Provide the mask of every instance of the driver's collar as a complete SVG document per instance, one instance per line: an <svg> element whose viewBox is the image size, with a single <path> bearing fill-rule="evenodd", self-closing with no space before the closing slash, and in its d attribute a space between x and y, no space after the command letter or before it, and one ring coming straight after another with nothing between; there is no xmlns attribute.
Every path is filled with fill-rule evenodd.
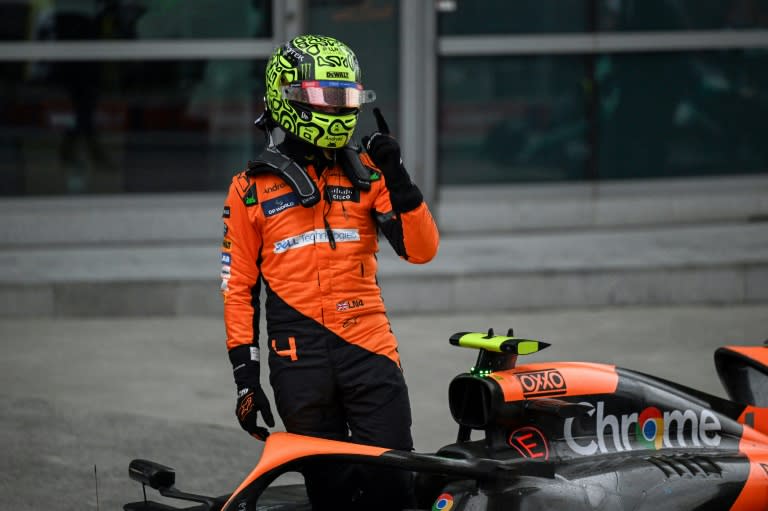
<svg viewBox="0 0 768 511"><path fill-rule="evenodd" d="M286 133L284 140L278 145L278 149L284 154L292 159L301 166L305 167L310 164L314 166L315 170L318 175L325 169L333 166L333 152L328 151L331 156L331 159L322 148L315 146L296 137Z"/></svg>

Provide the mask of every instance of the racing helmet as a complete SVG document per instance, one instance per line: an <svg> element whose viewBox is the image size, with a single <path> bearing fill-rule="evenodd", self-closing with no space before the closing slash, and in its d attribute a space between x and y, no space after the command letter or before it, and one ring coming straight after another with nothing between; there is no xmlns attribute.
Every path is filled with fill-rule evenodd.
<svg viewBox="0 0 768 511"><path fill-rule="evenodd" d="M361 74L357 58L349 47L335 38L315 35L301 35L277 48L267 65L265 74L266 84L266 107L275 123L287 132L320 148L340 148L348 143L354 131L362 104L374 101L376 96L374 91L364 89L361 82Z"/></svg>

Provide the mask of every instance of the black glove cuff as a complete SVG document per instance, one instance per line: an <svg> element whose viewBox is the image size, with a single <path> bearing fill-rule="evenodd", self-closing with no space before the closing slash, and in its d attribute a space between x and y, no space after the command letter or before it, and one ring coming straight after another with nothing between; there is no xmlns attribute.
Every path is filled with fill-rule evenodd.
<svg viewBox="0 0 768 511"><path fill-rule="evenodd" d="M406 186L390 189L390 201L392 204L394 212L403 213L416 209L423 201L423 195L417 186L409 182Z"/></svg>
<svg viewBox="0 0 768 511"><path fill-rule="evenodd" d="M410 176L402 163L400 163L392 169L380 168L385 179L386 186L391 191L409 187L412 183Z"/></svg>
<svg viewBox="0 0 768 511"><path fill-rule="evenodd" d="M238 387L256 386L260 385L259 377L260 371L260 364L258 360L254 360L252 354L252 349L258 350L258 347L251 345L241 345L229 350L228 355L233 368L234 380Z"/></svg>

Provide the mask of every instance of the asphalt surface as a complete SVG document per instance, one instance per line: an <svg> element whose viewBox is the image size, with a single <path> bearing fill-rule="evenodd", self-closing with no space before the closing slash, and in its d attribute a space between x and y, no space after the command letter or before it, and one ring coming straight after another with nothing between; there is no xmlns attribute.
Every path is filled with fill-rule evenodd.
<svg viewBox="0 0 768 511"><path fill-rule="evenodd" d="M120 509L125 502L141 499L141 487L128 479L127 465L132 458L150 458L177 469L177 486L188 491L218 495L231 492L257 462L262 446L239 429L234 416L234 389L224 347L223 323L217 318L19 319L0 319L0 475L0 509L27 510L97 510L96 475L98 475L98 510ZM448 337L456 332L514 327L516 334L552 342L552 347L525 360L590 360L634 368L724 397L711 358L716 347L728 344L757 344L768 338L768 304L757 305L595 309L562 311L392 316L393 329L398 336L413 408L415 445L418 452L431 452L454 440L457 428L447 408L447 386L454 375L467 369L476 358L473 352L449 346ZM280 482L298 481L297 475Z"/></svg>

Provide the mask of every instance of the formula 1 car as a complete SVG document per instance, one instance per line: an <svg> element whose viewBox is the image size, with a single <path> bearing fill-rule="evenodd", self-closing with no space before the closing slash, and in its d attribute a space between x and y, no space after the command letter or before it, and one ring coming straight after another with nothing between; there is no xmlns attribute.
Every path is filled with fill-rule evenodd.
<svg viewBox="0 0 768 511"><path fill-rule="evenodd" d="M730 401L642 373L605 364L574 362L540 363L516 366L518 356L536 353L550 344L492 332L461 332L450 337L451 344L480 350L472 371L457 375L449 385L449 410L459 426L457 441L430 455L307 437L280 432L269 435L259 463L230 496L206 497L176 490L174 470L147 460L132 460L129 469L130 478L160 491L160 495L198 503L192 507L177 508L145 500L124 505L126 511L168 511L181 508L190 511L294 511L311 509L302 485L268 486L282 473L301 470L304 463L321 459L390 467L415 473L414 498L418 509L495 511L536 510L722 510L743 511L768 509L768 346L727 346L715 351L715 366ZM471 440L472 431L483 431L483 438Z"/></svg>

